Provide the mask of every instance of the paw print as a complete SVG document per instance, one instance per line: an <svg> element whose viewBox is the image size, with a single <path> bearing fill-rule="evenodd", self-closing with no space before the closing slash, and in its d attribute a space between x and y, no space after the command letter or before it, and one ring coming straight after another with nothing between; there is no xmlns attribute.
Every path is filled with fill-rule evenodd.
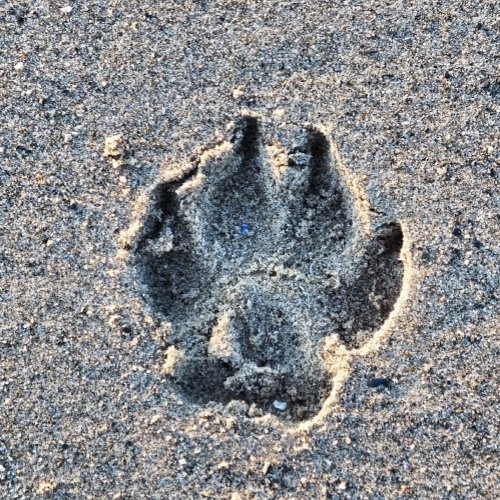
<svg viewBox="0 0 500 500"><path fill-rule="evenodd" d="M150 307L171 324L170 379L187 399L197 404L242 400L262 413L270 412L285 419L304 420L316 414L331 389L332 369L325 361L321 351L326 339L334 338L349 349L358 347L368 340L387 318L400 292L403 269L399 258L403 239L398 223L385 224L368 234L362 229L360 209L337 167L328 138L314 127L274 126L252 117L243 117L235 129L232 140L203 155L190 170L156 184L132 250L133 262L144 285Z"/></svg>

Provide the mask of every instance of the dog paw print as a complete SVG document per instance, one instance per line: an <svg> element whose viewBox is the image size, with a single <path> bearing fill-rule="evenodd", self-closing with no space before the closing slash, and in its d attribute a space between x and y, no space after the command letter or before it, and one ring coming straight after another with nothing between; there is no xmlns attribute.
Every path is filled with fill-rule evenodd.
<svg viewBox="0 0 500 500"><path fill-rule="evenodd" d="M322 355L325 339L334 338L348 349L357 348L372 337L388 317L400 293L403 269L400 259L403 235L398 223L385 224L368 233L361 229L359 209L337 166L328 137L314 127L274 126L252 117L244 117L236 127L232 139L203 156L187 172L158 183L154 189L132 249L132 261L145 287L145 296L151 308L171 325L169 361L171 380L188 400L196 403L244 401L262 413L273 413L285 419L304 420L316 414L332 388L332 369Z"/></svg>

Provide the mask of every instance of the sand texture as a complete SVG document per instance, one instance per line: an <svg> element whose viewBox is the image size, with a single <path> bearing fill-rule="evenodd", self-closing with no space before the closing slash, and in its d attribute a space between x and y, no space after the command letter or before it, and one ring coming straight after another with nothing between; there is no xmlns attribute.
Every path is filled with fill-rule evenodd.
<svg viewBox="0 0 500 500"><path fill-rule="evenodd" d="M500 498L498 365L500 318L500 6L496 1L401 2L273 1L30 1L0 2L0 498L180 498L262 499L411 498L492 499Z"/></svg>

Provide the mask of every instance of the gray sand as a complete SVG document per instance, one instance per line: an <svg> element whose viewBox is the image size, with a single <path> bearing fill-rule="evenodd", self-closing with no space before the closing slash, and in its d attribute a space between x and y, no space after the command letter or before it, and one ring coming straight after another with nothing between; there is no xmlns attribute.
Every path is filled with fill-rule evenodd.
<svg viewBox="0 0 500 500"><path fill-rule="evenodd" d="M0 186L1 190L0 303L2 317L0 336L0 493L6 498L498 498L498 401L500 177L500 9L496 1L406 2L159 2L95 0L83 3L37 1L3 2L0 6ZM259 131L244 139L244 116L254 117ZM317 130L320 146L299 139Z"/></svg>

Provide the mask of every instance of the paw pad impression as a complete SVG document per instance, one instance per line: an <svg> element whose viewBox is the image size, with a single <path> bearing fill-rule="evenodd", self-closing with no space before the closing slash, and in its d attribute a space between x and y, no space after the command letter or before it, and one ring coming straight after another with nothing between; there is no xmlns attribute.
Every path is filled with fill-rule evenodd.
<svg viewBox="0 0 500 500"><path fill-rule="evenodd" d="M268 125L253 117L242 117L236 128L232 140L179 174L155 186L132 249L132 262L146 290L146 299L153 310L171 324L170 353L176 352L171 372L172 382L188 400L198 404L242 400L265 413L272 413L285 419L304 420L318 412L331 389L333 368L322 359L321 350L324 340L333 336L349 349L356 348L371 338L388 317L401 291L403 268L400 258L403 236L399 223L384 224L368 234L361 229L359 209L336 164L328 137L313 127Z"/></svg>

